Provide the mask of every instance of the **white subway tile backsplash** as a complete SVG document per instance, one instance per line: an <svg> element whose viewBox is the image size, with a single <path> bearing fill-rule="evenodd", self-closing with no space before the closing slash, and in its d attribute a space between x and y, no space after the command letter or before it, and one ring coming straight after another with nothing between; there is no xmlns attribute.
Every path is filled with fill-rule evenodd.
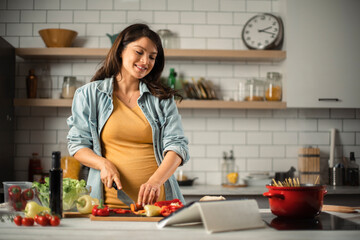
<svg viewBox="0 0 360 240"><path fill-rule="evenodd" d="M206 14L203 12L181 12L180 14L180 18L181 24L205 24L206 22Z"/></svg>
<svg viewBox="0 0 360 240"><path fill-rule="evenodd" d="M35 117L46 116L57 116L57 108L49 107L42 107L40 108L36 107L32 107L31 110L31 116Z"/></svg>
<svg viewBox="0 0 360 240"><path fill-rule="evenodd" d="M5 34L5 24L0 24L0 36L4 36Z"/></svg>
<svg viewBox="0 0 360 240"><path fill-rule="evenodd" d="M285 147L283 146L272 146L262 145L264 146L260 146L260 157L271 158L281 158L285 157Z"/></svg>
<svg viewBox="0 0 360 240"><path fill-rule="evenodd" d="M206 130L210 130L211 131L215 130L222 131L231 131L233 128L233 123L232 119L226 118L218 118L214 119L212 118L208 118L206 124Z"/></svg>
<svg viewBox="0 0 360 240"><path fill-rule="evenodd" d="M208 39L207 42L207 49L222 49L226 50L226 49L230 50L233 49L233 43L232 39L225 39L218 38L214 39Z"/></svg>
<svg viewBox="0 0 360 240"><path fill-rule="evenodd" d="M206 75L206 66L205 66L202 64L182 64L179 69L180 72L184 72L184 77L202 77Z"/></svg>
<svg viewBox="0 0 360 240"><path fill-rule="evenodd" d="M43 149L42 144L16 144L15 149L15 156L18 157L31 157L32 155L32 153L37 153L41 154Z"/></svg>
<svg viewBox="0 0 360 240"><path fill-rule="evenodd" d="M6 33L7 36L32 36L32 24L26 23L9 23L8 25L7 23L6 30L7 30Z"/></svg>
<svg viewBox="0 0 360 240"><path fill-rule="evenodd" d="M49 23L51 24L43 23L35 23L37 24L33 24L33 36L38 36L39 34L39 30L43 29L52 28L59 28L59 24L55 23Z"/></svg>
<svg viewBox="0 0 360 240"><path fill-rule="evenodd" d="M165 10L166 8L166 0L150 0L152 1L144 0L140 0L140 9L143 10Z"/></svg>
<svg viewBox="0 0 360 240"><path fill-rule="evenodd" d="M30 48L45 47L45 45L41 37L21 37L20 40L20 46L18 47L25 48Z"/></svg>
<svg viewBox="0 0 360 240"><path fill-rule="evenodd" d="M273 133L273 143L275 144L292 145L297 144L298 142L298 137L297 133L293 132L279 132L277 131Z"/></svg>
<svg viewBox="0 0 360 240"><path fill-rule="evenodd" d="M110 10L113 9L113 0L100 0L102 1L96 0L87 0L87 9L95 10L104 9Z"/></svg>
<svg viewBox="0 0 360 240"><path fill-rule="evenodd" d="M193 112L193 116L196 117L217 117L219 116L219 112L218 110L206 109L194 109Z"/></svg>
<svg viewBox="0 0 360 240"><path fill-rule="evenodd" d="M59 116L68 117L70 116L72 112L70 111L72 111L71 108L64 108L60 107L62 108L57 108L58 117Z"/></svg>
<svg viewBox="0 0 360 240"><path fill-rule="evenodd" d="M50 23L72 23L73 21L73 12L71 11L47 11L47 22Z"/></svg>
<svg viewBox="0 0 360 240"><path fill-rule="evenodd" d="M206 172L206 184L211 185L220 185L221 183L221 174L218 172Z"/></svg>
<svg viewBox="0 0 360 240"><path fill-rule="evenodd" d="M317 129L317 122L316 120L298 119L287 119L286 122L286 130L289 131L316 131Z"/></svg>
<svg viewBox="0 0 360 240"><path fill-rule="evenodd" d="M34 0L34 9L40 9L44 10L55 9L60 9L60 0Z"/></svg>
<svg viewBox="0 0 360 240"><path fill-rule="evenodd" d="M194 0L194 10L197 11L218 11L219 9L219 0Z"/></svg>
<svg viewBox="0 0 360 240"><path fill-rule="evenodd" d="M22 130L26 130L43 129L44 123L43 119L39 117L30 117L26 116L28 117L18 117L16 120L16 128Z"/></svg>
<svg viewBox="0 0 360 240"><path fill-rule="evenodd" d="M194 25L194 36L197 37L207 37L205 38L219 37L219 26L213 25Z"/></svg>
<svg viewBox="0 0 360 240"><path fill-rule="evenodd" d="M239 12L244 12L245 10L246 5L246 1L244 0L221 0L220 3L220 10L222 11Z"/></svg>
<svg viewBox="0 0 360 240"><path fill-rule="evenodd" d="M259 66L257 65L250 65L236 64L234 67L234 76L237 77L241 77L250 78L259 76Z"/></svg>
<svg viewBox="0 0 360 240"><path fill-rule="evenodd" d="M273 169L278 172L282 171L284 172L288 171L291 167L293 167L297 169L298 164L298 160L295 158L291 158L293 159L273 159Z"/></svg>
<svg viewBox="0 0 360 240"><path fill-rule="evenodd" d="M225 151L228 155L230 151L231 150L233 149L232 145L206 145L206 157L213 158L223 159L223 155ZM236 155L235 156L236 158Z"/></svg>
<svg viewBox="0 0 360 240"><path fill-rule="evenodd" d="M60 5L61 9L67 9L65 10L74 9L85 10L86 8L86 0L61 0Z"/></svg>
<svg viewBox="0 0 360 240"><path fill-rule="evenodd" d="M356 133L356 145L360 145L360 133Z"/></svg>
<svg viewBox="0 0 360 240"><path fill-rule="evenodd" d="M349 120L345 119L343 121L343 131L354 131L359 132L360 130L360 119L353 120Z"/></svg>
<svg viewBox="0 0 360 240"><path fill-rule="evenodd" d="M206 49L206 40L203 38L195 39L197 38L181 38L180 41L180 48L187 49Z"/></svg>
<svg viewBox="0 0 360 240"><path fill-rule="evenodd" d="M193 158L204 158L206 155L206 149L205 145L189 145L189 153L192 159Z"/></svg>
<svg viewBox="0 0 360 240"><path fill-rule="evenodd" d="M248 158L246 157L254 158L259 157L259 146L250 145L244 146L235 145L234 148L234 155L236 159L240 157L243 158Z"/></svg>
<svg viewBox="0 0 360 240"><path fill-rule="evenodd" d="M39 23L42 23L46 22L46 11L40 10L41 11L25 10L23 11L21 11L21 16L20 14L21 22Z"/></svg>
<svg viewBox="0 0 360 240"><path fill-rule="evenodd" d="M25 157L15 157L14 159L14 163L15 171L17 172L21 172L19 171L26 173L26 176L22 176L25 178L22 180L28 181L27 177L29 162L29 158Z"/></svg>
<svg viewBox="0 0 360 240"><path fill-rule="evenodd" d="M171 10L182 11L192 10L193 6L193 0L181 0L183 1L175 0L167 0L167 10Z"/></svg>
<svg viewBox="0 0 360 240"><path fill-rule="evenodd" d="M263 131L281 131L285 130L285 120L281 119L261 119L260 122L260 130Z"/></svg>
<svg viewBox="0 0 360 240"><path fill-rule="evenodd" d="M272 160L267 158L263 159L247 159L247 164L246 162L247 167L247 171L252 172L258 172L271 171L272 169Z"/></svg>
<svg viewBox="0 0 360 240"><path fill-rule="evenodd" d="M286 158L297 158L298 156L298 150L303 147L305 146L305 145L303 146L286 146Z"/></svg>
<svg viewBox="0 0 360 240"><path fill-rule="evenodd" d="M193 143L196 144L219 144L219 132L209 131L205 132L194 132L193 135Z"/></svg>
<svg viewBox="0 0 360 240"><path fill-rule="evenodd" d="M231 117L235 119L234 120L235 122L236 118L238 118L245 117L246 113L246 110L242 109L221 109L220 112L220 117L223 118L223 117L227 118ZM235 124L234 125L235 127Z"/></svg>
<svg viewBox="0 0 360 240"><path fill-rule="evenodd" d="M330 143L329 139L330 135L329 133L312 133L303 132L299 133L299 144L307 145L312 144L327 145L331 144Z"/></svg>
<svg viewBox="0 0 360 240"><path fill-rule="evenodd" d="M356 117L356 110L354 109L331 109L330 112L330 118L349 118L351 119Z"/></svg>
<svg viewBox="0 0 360 240"><path fill-rule="evenodd" d="M133 1L125 0L114 0L114 9L127 10L139 10L140 8L140 0L131 0Z"/></svg>
<svg viewBox="0 0 360 240"><path fill-rule="evenodd" d="M247 1L246 4L246 10L249 12L271 12L271 1L266 0L260 1L262 0L258 0L254 1Z"/></svg>
<svg viewBox="0 0 360 240"><path fill-rule="evenodd" d="M101 11L100 14L100 22L103 23L125 23L126 19L126 12L124 11Z"/></svg>
<svg viewBox="0 0 360 240"><path fill-rule="evenodd" d="M263 132L248 132L247 135L247 144L271 144L272 142L272 135L271 133Z"/></svg>
<svg viewBox="0 0 360 240"><path fill-rule="evenodd" d="M193 168L197 170L198 171L219 171L219 162L217 158L193 158L192 161L193 159L192 165L193 163Z"/></svg>
<svg viewBox="0 0 360 240"><path fill-rule="evenodd" d="M8 0L7 3L7 8L10 9L33 9L33 0Z"/></svg>
<svg viewBox="0 0 360 240"><path fill-rule="evenodd" d="M344 145L355 145L356 143L356 138L355 133L351 132L353 133L344 133L340 132L339 134L338 132L338 137L335 139L339 141L338 142L337 144Z"/></svg>
<svg viewBox="0 0 360 240"><path fill-rule="evenodd" d="M250 118L268 118L272 117L272 110L262 110L254 109L250 109L248 110L247 111L247 117Z"/></svg>
<svg viewBox="0 0 360 240"><path fill-rule="evenodd" d="M86 30L86 25L85 23L79 24L70 24L64 23L66 24L60 24L60 28L63 28L72 30L77 32L78 34L77 39L80 36L85 36Z"/></svg>
<svg viewBox="0 0 360 240"><path fill-rule="evenodd" d="M235 12L234 15L234 24L239 25L239 26L241 29L241 31L243 27L248 20L257 14L258 13L248 12L240 12L242 13Z"/></svg>
<svg viewBox="0 0 360 240"><path fill-rule="evenodd" d="M32 144L37 143L56 143L57 139L56 138L56 131L54 130L52 131L31 131L30 136L30 140Z"/></svg>
<svg viewBox="0 0 360 240"><path fill-rule="evenodd" d="M329 118L329 113L330 115L329 109L299 109L299 118Z"/></svg>
<svg viewBox="0 0 360 240"><path fill-rule="evenodd" d="M241 144L245 144L246 140L246 134L243 132L227 132L223 131L225 132L220 132L220 144L230 144L234 145Z"/></svg>
<svg viewBox="0 0 360 240"><path fill-rule="evenodd" d="M193 35L193 29L192 25L188 24L189 25L183 24L168 24L168 28L179 38L184 37L192 37Z"/></svg>
<svg viewBox="0 0 360 240"><path fill-rule="evenodd" d="M240 38L241 36L241 27L232 25L221 25L220 28L220 36L223 38Z"/></svg>
<svg viewBox="0 0 360 240"><path fill-rule="evenodd" d="M0 22L3 23L19 23L20 21L20 11L14 10L1 10L0 13Z"/></svg>
<svg viewBox="0 0 360 240"><path fill-rule="evenodd" d="M153 22L153 12L151 11L128 11L127 14L127 21L129 24L140 23L145 23L149 24Z"/></svg>
<svg viewBox="0 0 360 240"><path fill-rule="evenodd" d="M208 12L207 15L207 24L229 24L229 25L233 23L233 17L232 13L213 12L212 12Z"/></svg>
<svg viewBox="0 0 360 240"><path fill-rule="evenodd" d="M188 131L195 130L205 130L206 128L206 119L204 118L183 118L182 121L182 125L183 123L184 130Z"/></svg>
<svg viewBox="0 0 360 240"><path fill-rule="evenodd" d="M87 24L86 26L86 30L87 36L106 36L107 33L111 33L112 31L112 25L110 24Z"/></svg>
<svg viewBox="0 0 360 240"><path fill-rule="evenodd" d="M19 143L29 143L30 141L30 130L16 130L15 133L14 137L14 141L16 144Z"/></svg>
<svg viewBox="0 0 360 240"><path fill-rule="evenodd" d="M74 11L74 22L77 23L99 23L100 19L100 12L98 11Z"/></svg>
<svg viewBox="0 0 360 240"><path fill-rule="evenodd" d="M275 109L277 110L273 110L273 114L274 118L297 118L297 109L281 109L279 110Z"/></svg>
<svg viewBox="0 0 360 240"><path fill-rule="evenodd" d="M100 67L98 63L74 63L73 66L73 70L72 74L76 76L78 75L93 76L98 68Z"/></svg>
<svg viewBox="0 0 360 240"><path fill-rule="evenodd" d="M241 118L239 119L234 119L234 130L239 131L258 131L259 129L259 119L255 119L249 118L250 119Z"/></svg>
<svg viewBox="0 0 360 240"><path fill-rule="evenodd" d="M44 129L49 130L59 130L57 129L64 130L68 130L68 126L66 122L66 119L68 118L62 117L48 117L44 119Z"/></svg>
<svg viewBox="0 0 360 240"><path fill-rule="evenodd" d="M6 9L6 6L7 2L5 1L0 1L0 9Z"/></svg>
<svg viewBox="0 0 360 240"><path fill-rule="evenodd" d="M159 23L170 24L176 24L180 22L180 17L179 12L175 11L157 11L155 12L154 13L154 23L159 24Z"/></svg>
<svg viewBox="0 0 360 240"><path fill-rule="evenodd" d="M330 131L331 128L334 128L340 131L342 130L342 120L323 119L319 119L318 122L318 131Z"/></svg>

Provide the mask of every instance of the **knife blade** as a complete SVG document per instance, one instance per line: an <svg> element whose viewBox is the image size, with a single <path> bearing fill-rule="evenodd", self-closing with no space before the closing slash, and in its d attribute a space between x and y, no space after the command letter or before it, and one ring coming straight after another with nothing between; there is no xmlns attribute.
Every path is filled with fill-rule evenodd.
<svg viewBox="0 0 360 240"><path fill-rule="evenodd" d="M123 202L125 204L131 208L131 204L134 204L135 208L136 211L137 209L135 202L121 189L118 189L116 184L114 181L112 185L113 187L113 188L117 190L117 198Z"/></svg>

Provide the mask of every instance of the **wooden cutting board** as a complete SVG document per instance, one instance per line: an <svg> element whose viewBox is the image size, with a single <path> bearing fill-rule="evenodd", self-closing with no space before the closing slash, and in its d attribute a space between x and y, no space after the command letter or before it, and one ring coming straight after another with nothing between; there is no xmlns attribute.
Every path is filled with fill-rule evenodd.
<svg viewBox="0 0 360 240"><path fill-rule="evenodd" d="M359 212L360 208L360 207L351 207L345 206L329 205L323 205L322 210L323 211L339 212L344 213L355 213Z"/></svg>
<svg viewBox="0 0 360 240"><path fill-rule="evenodd" d="M126 221L145 222L157 222L164 218L162 217L150 217L139 215L137 215L133 213L118 214L114 213L110 213L110 215L108 216L96 216L90 215L90 219L93 221Z"/></svg>

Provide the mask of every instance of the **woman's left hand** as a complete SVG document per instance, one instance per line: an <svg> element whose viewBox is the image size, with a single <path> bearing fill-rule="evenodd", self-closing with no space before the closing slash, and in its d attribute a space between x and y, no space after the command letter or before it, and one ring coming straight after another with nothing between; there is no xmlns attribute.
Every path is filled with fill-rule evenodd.
<svg viewBox="0 0 360 240"><path fill-rule="evenodd" d="M149 181L140 186L140 188L138 196L138 204L144 206L148 204L153 204L156 202L160 195L160 184L152 183Z"/></svg>

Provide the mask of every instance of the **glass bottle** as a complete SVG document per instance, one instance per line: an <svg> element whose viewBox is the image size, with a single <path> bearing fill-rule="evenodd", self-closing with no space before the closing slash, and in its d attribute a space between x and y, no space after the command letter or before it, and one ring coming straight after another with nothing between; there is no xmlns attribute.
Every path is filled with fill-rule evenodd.
<svg viewBox="0 0 360 240"><path fill-rule="evenodd" d="M62 97L68 99L74 98L73 97L75 93L76 87L76 77L70 76L65 76L64 79L62 87Z"/></svg>
<svg viewBox="0 0 360 240"><path fill-rule="evenodd" d="M281 101L282 99L282 86L281 77L280 73L276 72L268 72L267 75L266 84L266 88L265 97L267 101Z"/></svg>
<svg viewBox="0 0 360 240"><path fill-rule="evenodd" d="M228 178L228 174L233 173L235 170L235 160L233 156L233 152L231 149L230 153L230 157L229 155L228 157L226 152L223 152L223 159L222 163L221 180L222 185L228 185L229 183Z"/></svg>
<svg viewBox="0 0 360 240"><path fill-rule="evenodd" d="M35 74L35 73L34 69L30 69L29 72L29 74L26 79L27 95L28 98L36 98L37 94L37 88L38 80Z"/></svg>
<svg viewBox="0 0 360 240"><path fill-rule="evenodd" d="M29 159L28 172L28 180L29 182L38 181L40 180L42 172L41 161L38 153L32 153L32 157Z"/></svg>
<svg viewBox="0 0 360 240"><path fill-rule="evenodd" d="M39 85L39 89L40 89L39 93L39 97L42 98L52 98L52 80L50 74L49 65L45 66L41 69L41 73Z"/></svg>
<svg viewBox="0 0 360 240"><path fill-rule="evenodd" d="M63 206L62 196L63 186L62 188L63 179L61 165L60 160L61 156L61 152L57 151L56 152L52 152L52 166L49 172L49 191L49 206L53 215L58 215L61 219L62 215L62 209L63 211L62 204Z"/></svg>
<svg viewBox="0 0 360 240"><path fill-rule="evenodd" d="M170 44L171 42L172 32L170 30L166 29L161 29L157 31L157 32L160 37L162 44L162 45L164 49L167 48L171 48Z"/></svg>
<svg viewBox="0 0 360 240"><path fill-rule="evenodd" d="M168 79L168 86L174 89L175 89L176 81L176 73L174 69L175 68L170 68L170 73Z"/></svg>
<svg viewBox="0 0 360 240"><path fill-rule="evenodd" d="M264 101L264 80L263 80L259 78L254 78L247 80L245 86L245 101Z"/></svg>

